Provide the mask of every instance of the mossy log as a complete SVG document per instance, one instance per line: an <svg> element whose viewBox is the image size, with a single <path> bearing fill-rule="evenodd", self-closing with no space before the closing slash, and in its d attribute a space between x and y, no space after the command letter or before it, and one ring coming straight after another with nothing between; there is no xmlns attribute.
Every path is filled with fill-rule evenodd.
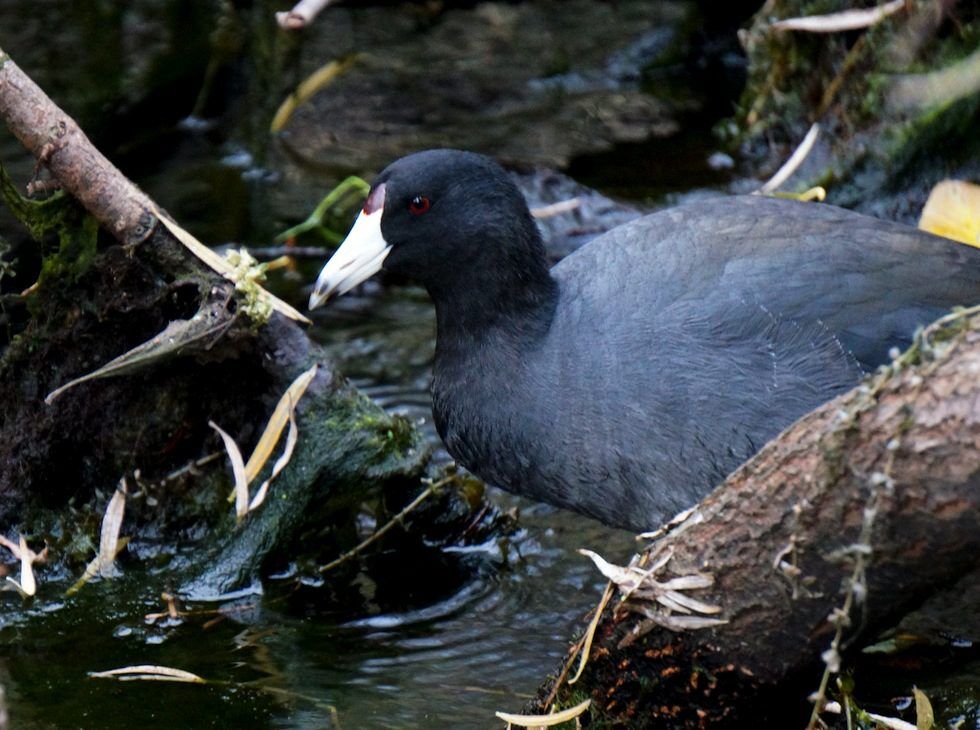
<svg viewBox="0 0 980 730"><path fill-rule="evenodd" d="M714 618L728 623L694 630L673 631L659 626L672 620L662 605L633 597L622 603L612 602L603 614L583 677L573 686L548 684L540 698L570 705L591 694L594 718L622 727L741 726L771 722L784 726L808 707L806 697L820 685L821 656L835 666L844 646L831 647L838 626L849 645L886 627L944 587L951 586L975 570L980 539L980 318L973 316L933 329L904 357L857 388L800 420L769 444L646 551L646 566L671 555L656 581L694 574L713 577L713 586L690 595L722 609Z"/></svg>
<svg viewBox="0 0 980 730"><path fill-rule="evenodd" d="M333 524L342 536L328 546L339 552L352 538L351 505L381 494L386 485L416 485L428 458L424 442L408 422L383 412L339 375L298 324L275 312L265 323L246 312L247 296L188 252L160 222L158 208L97 151L78 127L0 50L0 116L66 192L40 202L24 199L5 178L3 196L36 236L57 234L57 249L45 252L38 284L25 295L29 318L0 361L0 525L68 544L99 519L97 494L109 493L121 476L137 474L127 513L127 533L148 531L163 541L193 538L200 549L181 574L196 595L221 593L249 583L270 558L293 559L288 552L305 529L327 530ZM315 364L320 369L296 409L300 438L291 461L273 485L268 502L237 526L226 498L229 486L223 454L202 476L180 468L222 447L207 422L214 419L248 452L277 401L295 377ZM122 374L79 384L45 403L45 397L67 382L92 371L163 332L167 342L136 359ZM116 239L99 237L99 225Z"/></svg>
<svg viewBox="0 0 980 730"><path fill-rule="evenodd" d="M819 123L822 132L812 152L785 187L799 192L818 185L826 188L829 202L883 217L914 223L933 185L945 178L977 179L980 170L980 50L980 9L972 0L913 0L870 27L845 31L818 33L780 29L775 21L853 10L855 4L849 1L769 0L740 34L748 59L748 81L740 102L737 123L742 154L759 171L772 173L798 146L812 123Z"/></svg>

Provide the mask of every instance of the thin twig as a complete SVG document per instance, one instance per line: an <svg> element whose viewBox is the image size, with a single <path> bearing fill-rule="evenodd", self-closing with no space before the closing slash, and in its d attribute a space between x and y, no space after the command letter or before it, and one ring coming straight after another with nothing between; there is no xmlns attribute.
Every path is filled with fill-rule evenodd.
<svg viewBox="0 0 980 730"><path fill-rule="evenodd" d="M353 548L319 569L319 573L325 573L355 557L381 538L397 524L401 523L403 519L429 497L438 491L441 487L458 479L458 475L451 475L431 484L410 503L396 515L368 538Z"/></svg>
<svg viewBox="0 0 980 730"><path fill-rule="evenodd" d="M831 675L840 672L840 659L841 643L844 631L850 624L850 616L855 600L865 600L866 584L866 568L871 556L871 543L873 527L883 492L894 488L891 475L897 443L889 446L888 458L883 471L880 475L871 475L871 495L865 507L861 531L857 543L850 548L854 558L854 567L846 585L847 591L843 605L831 613L829 620L837 626L829 648L822 656L825 666L818 689L812 697L814 705L806 730L812 730L824 724L819 715L823 710L826 700L826 693Z"/></svg>
<svg viewBox="0 0 980 730"><path fill-rule="evenodd" d="M859 60L864 57L864 52L868 36L863 34L847 53L840 70L827 86L817 107L816 118L822 118L832 104L845 80L857 65Z"/></svg>
<svg viewBox="0 0 980 730"><path fill-rule="evenodd" d="M762 194L771 193L780 187L799 167L807 157L818 137L820 129L819 124L814 123L810 128L799 146L790 157L768 181L761 186L757 192Z"/></svg>
<svg viewBox="0 0 980 730"><path fill-rule="evenodd" d="M580 661L579 666L574 676L567 681L569 685L575 684L581 676L587 663L597 627L606 606L612 595L614 590L612 581L608 581L605 589L584 637L584 643L580 652Z"/></svg>
<svg viewBox="0 0 980 730"><path fill-rule="evenodd" d="M294 258L325 259L329 251L326 248L317 246L294 246L285 245L281 246L272 246L256 248L249 248L249 253L259 260L270 260L285 256Z"/></svg>
<svg viewBox="0 0 980 730"><path fill-rule="evenodd" d="M553 704L560 688L564 682L580 652L584 652L579 669L570 684L578 680L579 676L584 668L598 622L613 592L613 582L609 581L599 602L594 610L594 614L587 632L570 649L568 658L565 663L561 672L555 681L547 698L541 705L542 708L548 708Z"/></svg>
<svg viewBox="0 0 980 730"><path fill-rule="evenodd" d="M32 180L28 182L26 188L28 197L36 197L57 191L63 189L59 181L51 179L45 179L43 180Z"/></svg>
<svg viewBox="0 0 980 730"><path fill-rule="evenodd" d="M189 473L193 473L195 469L203 466L221 457L224 452L214 452L195 461L191 461L184 466L177 469L171 472L159 480L159 485L163 485L167 482L171 481Z"/></svg>

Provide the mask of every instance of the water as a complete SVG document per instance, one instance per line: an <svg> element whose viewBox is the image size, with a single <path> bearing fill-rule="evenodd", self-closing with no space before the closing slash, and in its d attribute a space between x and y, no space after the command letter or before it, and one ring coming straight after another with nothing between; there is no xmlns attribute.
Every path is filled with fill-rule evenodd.
<svg viewBox="0 0 980 730"><path fill-rule="evenodd" d="M601 593L601 582L586 560L572 552L573 545L590 545L615 554L630 546L631 538L552 510L530 506L522 520L526 530L502 556L496 543L479 547L481 568L452 593L437 600L427 594L414 609L379 613L341 622L309 601L280 596L246 597L203 615L147 620L146 615L166 610L157 593L163 577L142 575L134 566L123 580L93 584L66 601L58 595L66 584L45 582L32 608L25 610L18 595L6 592L0 599L0 675L17 728L72 727L264 727L303 728L331 726L336 716L344 728L483 727L491 721L493 709L512 710L521 706L544 676L556 668L572 632ZM87 673L138 664L162 664L193 672L216 684L208 686L129 682L87 678ZM432 569L419 564L409 582ZM362 591L371 594L370 579L362 573Z"/></svg>
<svg viewBox="0 0 980 730"><path fill-rule="evenodd" d="M426 727L480 727L492 719L492 709L519 708L547 674L556 670L571 637L583 625L586 614L595 606L604 584L589 562L574 551L594 544L599 551L623 559L636 547L632 536L580 516L494 490L490 496L503 510L519 509L522 530L504 553L495 541L474 549L482 553L478 575L446 600L410 613L372 616L345 624L365 656L344 666L343 677L351 697L359 697L366 702L356 713L372 706L370 727L410 727L423 721ZM349 296L346 304L317 318L316 336L330 346L345 371L381 404L415 421L437 448L435 459L447 459L432 425L427 391L433 351L434 313L423 291L413 287L395 287L381 290L369 285L366 294ZM369 699L378 691L383 698Z"/></svg>
<svg viewBox="0 0 980 730"><path fill-rule="evenodd" d="M625 561L636 547L632 536L567 512L494 491L490 495L502 510L519 512L519 532L479 545L416 559L382 554L369 559L400 566L397 577L380 586L373 576L392 572L364 570L354 580L358 609L339 609L329 584L294 592L287 581L268 580L264 595L247 595L224 606L178 606L196 612L176 618L146 616L166 610L160 594L171 586L167 567L155 566L151 552L123 564L123 578L89 585L71 599L63 596L74 577L41 570L39 595L27 604L13 592L0 593L0 679L14 728L95 727L461 728L493 726L493 710L517 711L558 663L600 596L604 581L576 548L588 547L615 561ZM347 51L353 37L361 49L427 26L490 28L474 45L500 42L508 28L522 29L522 13L546 27L548 74L538 86L516 83L533 101L522 107L508 90L506 103L482 111L475 99L471 121L450 120L457 145L479 130L489 145L506 133L508 154L519 163L542 160L535 133L542 112L532 94L546 93L547 109L573 96L570 79L585 79L588 105L624 104L626 120L593 120L544 156L567 159L585 179L642 200L728 179L709 166L711 117L688 129L676 120L697 114L689 91L676 118L656 101L659 129L683 144L635 140L639 123L628 112L641 96L638 79L622 65L641 53L677 76L685 73L674 47L692 11L689 3L603 3L576 1L574 12L556 18L543 3L484 4L430 17L427 9L405 5L330 10L300 48L262 24L269 2L222 17L218 5L172 0L115 6L111 3L7 0L0 7L0 44L66 108L116 161L181 222L206 241L266 245L272 234L304 217L322 195L350 171L321 139L317 159L296 154L296 133L282 145L271 143L265 127L279 98L333 50ZM341 369L382 406L410 418L428 435L440 460L448 460L432 428L427 391L433 350L433 312L423 292L410 286L371 284L318 315L311 335L329 346ZM579 51L602 59L604 40L629 31L640 39L596 66L606 74L574 75L561 32L582 36L572 18L594 30L595 41ZM88 673L137 664L160 664L194 672L209 681L205 686L88 678ZM299 305L320 260L274 276L269 286ZM403 153L419 142L399 118L399 137L366 157L367 144L354 155L368 174L393 144ZM7 133L0 133L0 156L21 180L29 177L32 163ZM202 91L205 68L220 59L211 89ZM21 244L22 277L30 284L28 245ZM617 133L635 141L624 147L609 141ZM213 37L217 26L229 29L224 45ZM529 61L513 60L507 69L522 71ZM22 238L7 221L5 235ZM86 63L65 64L72 53ZM654 181L676 175L668 187Z"/></svg>

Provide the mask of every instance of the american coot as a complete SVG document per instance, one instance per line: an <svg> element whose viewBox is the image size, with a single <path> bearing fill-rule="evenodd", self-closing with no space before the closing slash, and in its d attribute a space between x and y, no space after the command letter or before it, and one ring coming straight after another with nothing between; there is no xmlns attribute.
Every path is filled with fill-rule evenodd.
<svg viewBox="0 0 980 730"><path fill-rule="evenodd" d="M861 376L887 359L889 348L907 346L917 325L929 322L955 305L980 299L980 252L971 247L834 207L758 197L712 199L655 213L616 228L549 268L538 230L518 189L491 159L467 152L435 149L399 159L380 174L348 237L321 272L309 303L312 309L383 269L410 276L425 285L437 308L437 338L432 389L435 424L451 455L489 483L635 530L650 529L693 503L796 418L856 384Z"/></svg>

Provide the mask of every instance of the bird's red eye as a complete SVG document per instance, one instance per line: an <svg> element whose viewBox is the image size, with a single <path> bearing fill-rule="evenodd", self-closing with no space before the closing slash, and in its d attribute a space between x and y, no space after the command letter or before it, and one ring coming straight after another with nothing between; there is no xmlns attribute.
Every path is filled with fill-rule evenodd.
<svg viewBox="0 0 980 730"><path fill-rule="evenodd" d="M414 215L421 215L425 213L430 209L431 203L429 198L424 196L415 196L409 203L409 211Z"/></svg>

